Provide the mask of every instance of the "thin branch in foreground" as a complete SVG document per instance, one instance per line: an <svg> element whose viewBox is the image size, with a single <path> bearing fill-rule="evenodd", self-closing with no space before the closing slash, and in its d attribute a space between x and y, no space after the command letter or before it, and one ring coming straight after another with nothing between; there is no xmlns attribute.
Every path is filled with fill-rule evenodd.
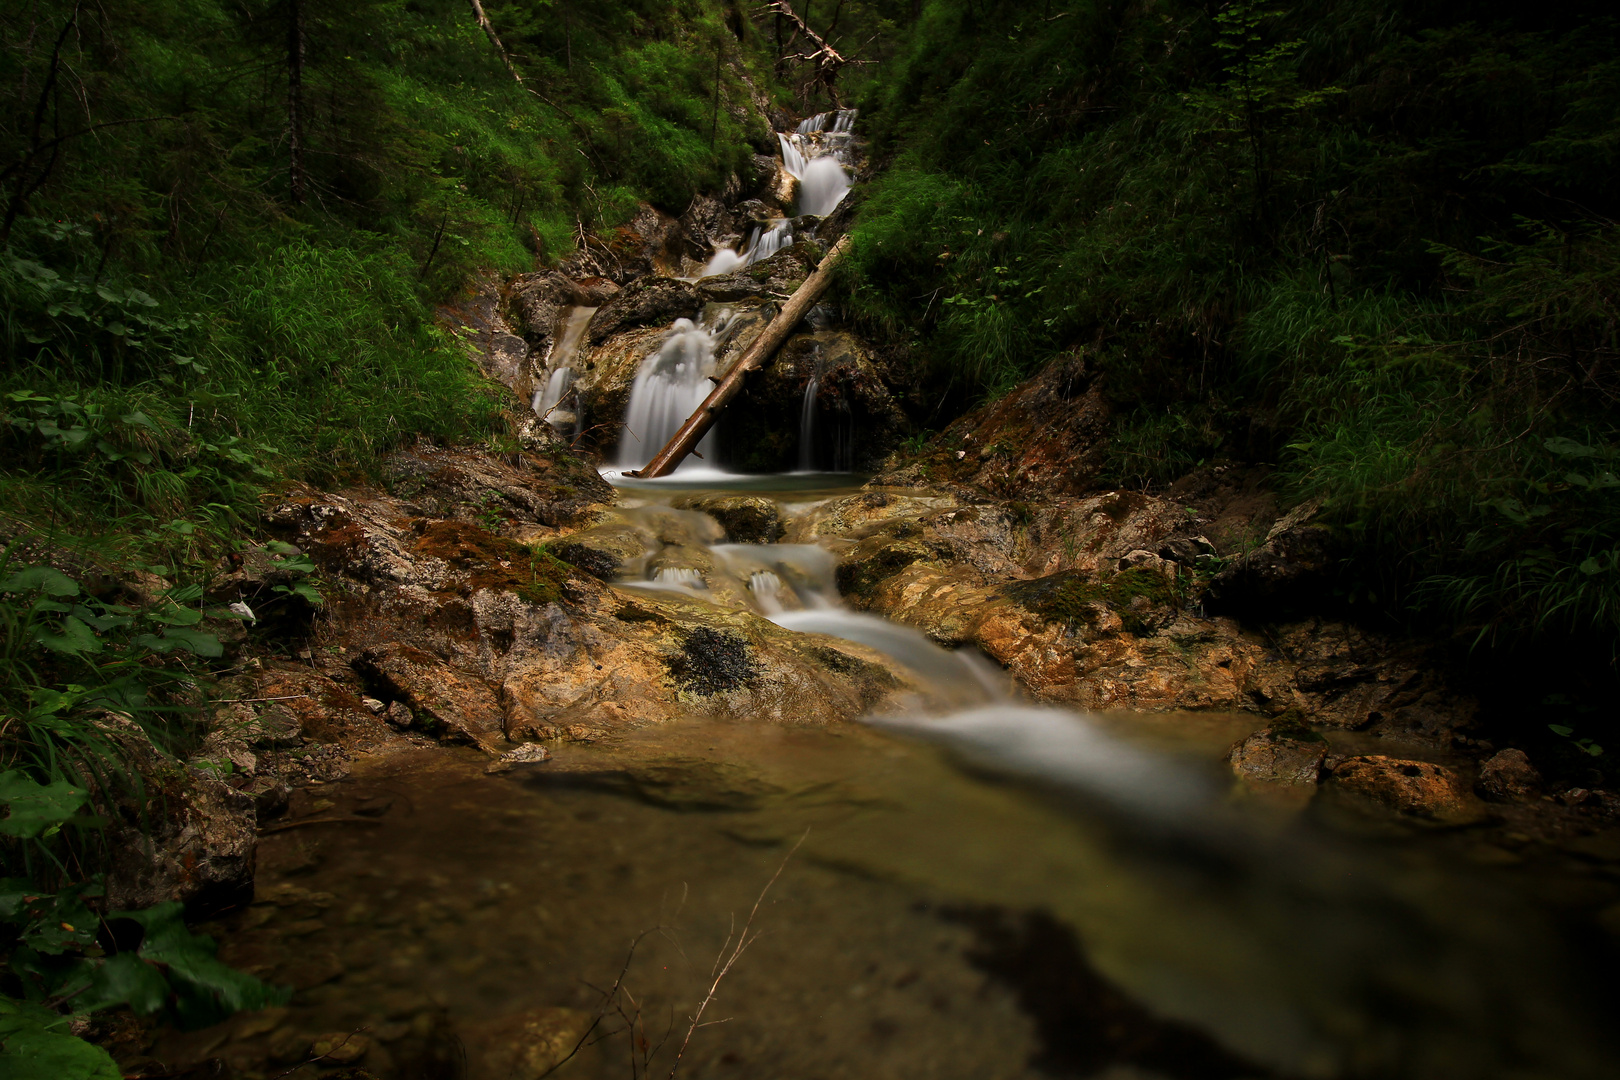
<svg viewBox="0 0 1620 1080"><path fill-rule="evenodd" d="M726 1022L722 1021L701 1022L703 1014L715 998L720 984L747 948L759 938L761 932L754 932L750 937L750 929L766 896L811 831L807 828L805 832L790 850L760 893L741 932L736 937L733 946L733 935L729 933L718 954L711 973L713 977L710 987L690 1020L689 1027L677 1053L669 1074L670 1080L674 1080L693 1035L699 1027Z"/></svg>

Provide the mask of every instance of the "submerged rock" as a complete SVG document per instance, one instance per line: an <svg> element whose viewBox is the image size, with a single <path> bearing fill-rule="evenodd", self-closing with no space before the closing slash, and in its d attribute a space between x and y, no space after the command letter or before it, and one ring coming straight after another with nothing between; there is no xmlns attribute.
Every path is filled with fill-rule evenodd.
<svg viewBox="0 0 1620 1080"><path fill-rule="evenodd" d="M466 1048L468 1072L473 1077L499 1078L503 1080L538 1080L547 1075L577 1047L593 1025L591 1013L567 1008L536 1008L490 1020L468 1022L460 1026L459 1035Z"/></svg>
<svg viewBox="0 0 1620 1080"><path fill-rule="evenodd" d="M1253 733L1235 745L1229 753L1228 761L1234 773L1242 780L1291 785L1316 785L1327 751L1327 743L1323 738L1302 725L1296 723L1277 723Z"/></svg>
<svg viewBox="0 0 1620 1080"><path fill-rule="evenodd" d="M1482 819L1485 811L1454 769L1427 762L1406 760L1380 755L1351 757L1336 766L1331 774L1331 784L1338 791L1346 792L1403 815L1448 824L1468 824Z"/></svg>
<svg viewBox="0 0 1620 1080"><path fill-rule="evenodd" d="M1539 797L1543 784L1541 775L1523 751L1509 748L1497 753L1483 764L1480 771L1479 788L1487 798L1500 802L1525 801Z"/></svg>
<svg viewBox="0 0 1620 1080"><path fill-rule="evenodd" d="M785 528L780 509L774 501L760 496L736 495L700 495L675 499L672 504L675 508L700 511L716 520L725 530L727 541L734 543L761 544L774 543L782 537Z"/></svg>

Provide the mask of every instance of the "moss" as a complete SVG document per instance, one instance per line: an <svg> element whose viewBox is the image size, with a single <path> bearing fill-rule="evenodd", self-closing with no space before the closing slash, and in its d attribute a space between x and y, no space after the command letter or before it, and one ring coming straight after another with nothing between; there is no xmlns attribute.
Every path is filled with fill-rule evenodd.
<svg viewBox="0 0 1620 1080"><path fill-rule="evenodd" d="M687 634L681 651L668 661L668 667L679 688L702 695L711 695L743 686L757 673L757 665L749 654L746 641L737 635L701 627Z"/></svg>
<svg viewBox="0 0 1620 1080"><path fill-rule="evenodd" d="M421 525L421 537L415 545L416 552L442 559L454 567L469 571L468 590L475 591L486 588L512 592L528 603L545 604L559 601L571 568L543 548L531 548L510 539L496 535L476 525L456 520L445 520Z"/></svg>
<svg viewBox="0 0 1620 1080"><path fill-rule="evenodd" d="M648 623L658 626L668 625L670 620L659 614L632 603L627 603L614 614L615 618L621 621L633 623Z"/></svg>
<svg viewBox="0 0 1620 1080"><path fill-rule="evenodd" d="M1049 622L1062 622L1072 627L1079 625L1094 626L1098 620L1098 607L1105 607L1119 615L1126 632L1141 635L1149 628L1143 610L1177 604L1175 585L1157 570L1134 568L1106 577L1071 571L1016 584L1007 590L1008 596Z"/></svg>

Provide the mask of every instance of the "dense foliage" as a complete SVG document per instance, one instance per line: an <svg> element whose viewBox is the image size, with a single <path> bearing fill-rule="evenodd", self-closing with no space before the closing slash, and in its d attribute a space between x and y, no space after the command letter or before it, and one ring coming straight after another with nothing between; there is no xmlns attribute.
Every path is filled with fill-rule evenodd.
<svg viewBox="0 0 1620 1080"><path fill-rule="evenodd" d="M1620 635L1620 436L1614 408L1620 249L1614 176L1620 161L1620 22L1601 4L1524 5L1370 0L1198 3L1181 0L937 0L927 5L903 56L862 93L881 168L860 211L856 303L868 325L906 341L960 395L1001 391L1064 350L1082 348L1117 411L1109 480L1155 488L1216 457L1275 463L1289 498L1322 497L1354 554L1342 597L1376 613L1441 621L1493 642L1572 634L1611 658Z"/></svg>

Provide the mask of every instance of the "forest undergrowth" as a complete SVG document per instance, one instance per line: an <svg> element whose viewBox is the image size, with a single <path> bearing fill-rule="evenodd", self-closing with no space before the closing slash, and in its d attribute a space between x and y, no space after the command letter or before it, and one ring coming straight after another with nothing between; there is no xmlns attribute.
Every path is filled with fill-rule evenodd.
<svg viewBox="0 0 1620 1080"><path fill-rule="evenodd" d="M935 428L973 402L996 397L1058 356L1080 350L1116 415L1104 483L1159 490L1205 464L1269 465L1286 505L1319 497L1345 557L1333 605L1371 623L1449 635L1484 663L1551 655L1611 686L1620 644L1620 371L1620 228L1613 176L1620 161L1620 21L1601 3L1542 6L1377 0L1038 3L1021 0L940 0L926 5L902 55L860 90L877 176L862 192L845 298L869 333L892 340L931 381Z"/></svg>

